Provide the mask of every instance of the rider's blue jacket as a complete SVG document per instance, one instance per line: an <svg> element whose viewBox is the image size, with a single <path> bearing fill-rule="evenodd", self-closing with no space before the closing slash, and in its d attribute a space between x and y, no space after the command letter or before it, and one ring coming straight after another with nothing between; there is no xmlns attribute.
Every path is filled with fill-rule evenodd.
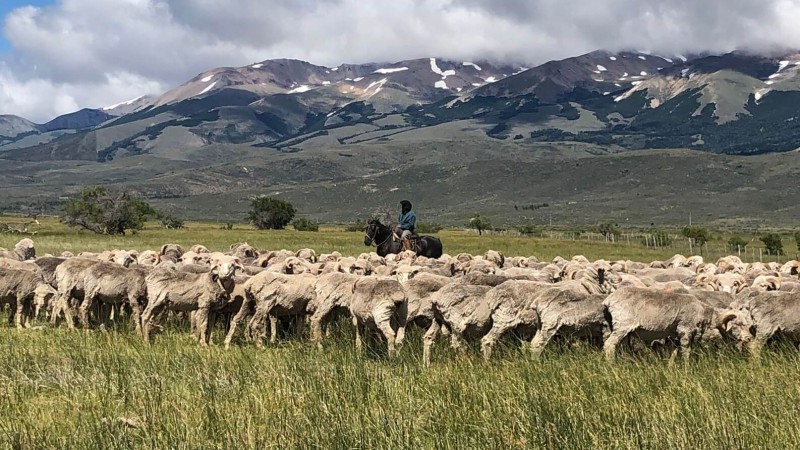
<svg viewBox="0 0 800 450"><path fill-rule="evenodd" d="M404 230L408 230L413 232L415 230L415 226L416 218L415 214L412 210L405 214L401 213L398 220L400 228Z"/></svg>

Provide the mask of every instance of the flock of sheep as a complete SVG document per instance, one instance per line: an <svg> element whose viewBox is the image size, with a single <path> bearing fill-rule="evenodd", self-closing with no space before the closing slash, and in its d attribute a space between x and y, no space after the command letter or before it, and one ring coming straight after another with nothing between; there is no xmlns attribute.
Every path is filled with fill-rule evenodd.
<svg viewBox="0 0 800 450"><path fill-rule="evenodd" d="M9 304L11 321L18 327L29 327L32 319L46 316L54 326L104 327L109 321L131 320L146 342L174 315L190 318L191 333L202 346L211 342L213 329L221 328L225 334L224 343L228 348L246 318L245 339L261 347L268 332L273 343L283 323L293 323L295 332L310 324L310 341L321 347L330 321L339 314L353 318L356 346L361 349L364 332L376 331L385 338L389 356L394 356L411 327L423 328L424 364L430 364L430 350L439 333L449 335L451 346L462 351L466 341L479 340L484 357L488 359L497 340L514 331L538 356L552 339L586 339L602 347L607 358L613 359L618 346L634 335L648 345L674 345L673 355L687 356L691 347L729 345L748 348L754 357L775 334L800 341L800 261L783 264L744 263L733 255L708 264L700 257L677 256L648 264L626 261L590 261L581 256L542 263L533 257L506 257L493 250L480 257L467 254L430 259L407 252L382 258L372 252L349 258L337 253L318 255L313 250L260 252L246 243L234 244L227 253L213 252L198 244L187 251L177 244L166 244L158 251L113 251L37 257L33 241L23 238L12 251L0 250L0 309Z"/></svg>

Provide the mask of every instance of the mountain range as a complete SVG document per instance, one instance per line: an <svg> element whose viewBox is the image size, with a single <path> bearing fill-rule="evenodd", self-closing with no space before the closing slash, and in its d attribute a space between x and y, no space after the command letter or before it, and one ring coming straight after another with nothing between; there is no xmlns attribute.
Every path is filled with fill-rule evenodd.
<svg viewBox="0 0 800 450"><path fill-rule="evenodd" d="M387 63L349 64L327 67L290 59L267 60L240 67L211 68L160 96L146 96L101 109L85 109L38 125L17 116L0 116L0 194L0 208L23 209L36 202L53 208L84 185L101 183L133 190L167 208L176 209L189 217L222 218L242 214L250 196L262 193L289 197L308 215L324 221L346 221L405 196L423 199L442 222L459 223L472 210L488 210L507 221L541 220L520 213L521 205L550 204L547 214L575 224L609 216L644 224L650 217L666 223L681 220L671 208L636 201L631 192L611 189L622 180L625 190L635 181L640 198L644 192L671 192L670 203L692 189L712 192L708 175L672 186L676 178L651 174L632 179L630 162L652 161L656 170L676 158L703 165L717 163L748 174L728 188L744 193L760 184L782 186L765 161L786 160L781 176L794 171L794 155L800 144L800 52L788 51L765 55L737 51L725 54L660 55L639 51L598 51L529 68L516 64L424 58ZM709 220L724 222L742 218L754 224L767 217L789 223L798 211L787 199L796 189L793 185L771 195L764 208L747 209L736 196L704 206L703 198L688 198L686 209L711 208ZM581 182L559 185L588 166L594 170L607 162L616 167L592 192L619 199L597 210L597 200L576 211L576 189L589 189ZM771 155L764 158L740 158L744 155Z"/></svg>

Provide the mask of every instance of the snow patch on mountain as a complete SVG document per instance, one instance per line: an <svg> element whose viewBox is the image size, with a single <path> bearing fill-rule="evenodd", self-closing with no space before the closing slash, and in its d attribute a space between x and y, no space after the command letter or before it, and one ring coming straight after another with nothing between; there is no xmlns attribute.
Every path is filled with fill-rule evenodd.
<svg viewBox="0 0 800 450"><path fill-rule="evenodd" d="M263 64L258 63L260 64L255 64L250 67L254 69L259 69L263 67Z"/></svg>
<svg viewBox="0 0 800 450"><path fill-rule="evenodd" d="M645 60L646 62L646 57L639 55L638 58L642 60Z"/></svg>
<svg viewBox="0 0 800 450"><path fill-rule="evenodd" d="M597 67L596 65L598 71L603 72L607 71L607 68L603 66L598 64Z"/></svg>
<svg viewBox="0 0 800 450"><path fill-rule="evenodd" d="M485 78L484 81L488 83L493 83L497 81L496 77L492 76L491 77Z"/></svg>
<svg viewBox="0 0 800 450"><path fill-rule="evenodd" d="M465 66L470 66L474 68L478 71L481 71L482 69L481 67L476 64L472 62L463 62L462 65Z"/></svg>
<svg viewBox="0 0 800 450"><path fill-rule="evenodd" d="M363 77L359 77L354 79L351 81L358 82L359 82L365 78Z"/></svg>
<svg viewBox="0 0 800 450"><path fill-rule="evenodd" d="M449 89L445 81L444 80L440 80L440 81L435 82L434 87L441 89Z"/></svg>
<svg viewBox="0 0 800 450"><path fill-rule="evenodd" d="M141 96L139 97L113 105L104 107L101 109L104 111L112 110L122 106L130 105L139 100L143 98L145 96Z"/></svg>
<svg viewBox="0 0 800 450"><path fill-rule="evenodd" d="M212 89L214 88L217 83L216 81L209 85L197 95L202 95L208 92Z"/></svg>
<svg viewBox="0 0 800 450"><path fill-rule="evenodd" d="M398 68L382 68L375 71L374 72L374 73L383 74L389 74L408 70L408 67L400 67Z"/></svg>
<svg viewBox="0 0 800 450"><path fill-rule="evenodd" d="M201 82L208 82L212 80L213 76L212 74L201 79Z"/></svg>
<svg viewBox="0 0 800 450"><path fill-rule="evenodd" d="M438 66L436 60L436 58L430 58L430 62L431 70L435 73L439 75L444 75L444 73Z"/></svg>
<svg viewBox="0 0 800 450"><path fill-rule="evenodd" d="M307 85L300 85L300 86L296 88L289 91L288 92L289 94L302 93L309 91L312 88Z"/></svg>
<svg viewBox="0 0 800 450"><path fill-rule="evenodd" d="M791 61L780 61L779 63L779 67L777 72L781 72L784 69L789 66L790 62Z"/></svg>
<svg viewBox="0 0 800 450"><path fill-rule="evenodd" d="M617 58L615 56L611 56L608 58L612 61L617 61Z"/></svg>

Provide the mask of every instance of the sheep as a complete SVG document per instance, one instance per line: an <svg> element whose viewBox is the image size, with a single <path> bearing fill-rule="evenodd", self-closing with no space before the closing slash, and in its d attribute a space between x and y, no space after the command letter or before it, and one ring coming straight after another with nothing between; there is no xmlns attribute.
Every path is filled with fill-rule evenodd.
<svg viewBox="0 0 800 450"><path fill-rule="evenodd" d="M336 310L345 310L349 312L350 305L354 291L355 284L361 277L350 273L332 272L318 277L315 283L315 298L307 305L310 313L311 340L318 348L322 349L322 329L324 324Z"/></svg>
<svg viewBox="0 0 800 450"><path fill-rule="evenodd" d="M34 243L31 239L25 238L17 243L12 251L8 251L6 250L0 251L0 258L6 258L19 261L23 261L35 259L36 253Z"/></svg>
<svg viewBox="0 0 800 450"><path fill-rule="evenodd" d="M5 304L11 305L11 314L9 321L14 323L17 328L29 327L28 319L31 315L31 308L34 303L47 303L46 297L51 297L55 295L55 291L44 279L39 271L33 270L20 270L0 268L0 305Z"/></svg>
<svg viewBox="0 0 800 450"><path fill-rule="evenodd" d="M224 345L229 346L237 326L251 310L255 310L248 326L248 334L256 338L257 347L263 346L261 335L266 325L266 319L270 321L271 342L275 343L277 339L277 322L279 316L297 316L306 314L306 307L315 297L314 285L317 277L309 274L289 275L273 272L264 272L249 279L244 285L245 298L239 311L233 319Z"/></svg>
<svg viewBox="0 0 800 450"><path fill-rule="evenodd" d="M401 304L397 311L401 326L397 329L396 344L398 348L402 345L406 334L411 326L416 324L422 328L429 329L435 319L433 308L430 300L430 296L445 286L454 281L451 278L427 273L421 273L402 283L406 296L407 301Z"/></svg>
<svg viewBox="0 0 800 450"><path fill-rule="evenodd" d="M213 267L209 273L201 274L180 273L170 268L155 268L146 278L148 304L142 315L142 333L146 343L150 343L150 329L152 325L153 318L164 310L181 311L186 312L195 311L195 319L201 346L207 346L209 339L207 331L210 312L223 307L230 297L223 284L228 280L233 279L240 265L227 263Z"/></svg>
<svg viewBox="0 0 800 450"><path fill-rule="evenodd" d="M430 300L436 320L432 324L423 337L423 364L430 365L430 352L436 337L443 325L449 330L451 338L451 346L458 350L463 350L463 343L464 339L481 338L491 327L491 310L485 296L490 288L485 286L477 286L460 283L451 283L430 296Z"/></svg>
<svg viewBox="0 0 800 450"><path fill-rule="evenodd" d="M176 244L166 244L161 247L159 254L162 261L170 261L174 263L178 263L184 253L183 249L180 245Z"/></svg>
<svg viewBox="0 0 800 450"><path fill-rule="evenodd" d="M100 262L95 259L86 259L78 257L69 259L65 261L56 267L54 274L55 281L58 294L54 303L51 314L51 321L53 325L57 324L62 312L66 323L69 328L74 328L74 308L78 306L84 297L84 272L90 267Z"/></svg>
<svg viewBox="0 0 800 450"><path fill-rule="evenodd" d="M370 328L379 330L387 340L388 354L390 358L396 355L395 347L396 333L396 313L399 307L407 301L405 290L397 280L372 277L363 277L356 282L353 288L353 295L349 307L353 323L356 328L356 348L361 351L362 347L361 335L363 330Z"/></svg>
<svg viewBox="0 0 800 450"><path fill-rule="evenodd" d="M126 268L117 264L100 262L87 268L84 272L84 299L79 308L78 318L83 328L88 329L89 325L88 315L95 302L99 301L116 306L126 303L131 307L136 334L141 334L141 313L147 299L147 286L146 282L147 270L143 268Z"/></svg>

